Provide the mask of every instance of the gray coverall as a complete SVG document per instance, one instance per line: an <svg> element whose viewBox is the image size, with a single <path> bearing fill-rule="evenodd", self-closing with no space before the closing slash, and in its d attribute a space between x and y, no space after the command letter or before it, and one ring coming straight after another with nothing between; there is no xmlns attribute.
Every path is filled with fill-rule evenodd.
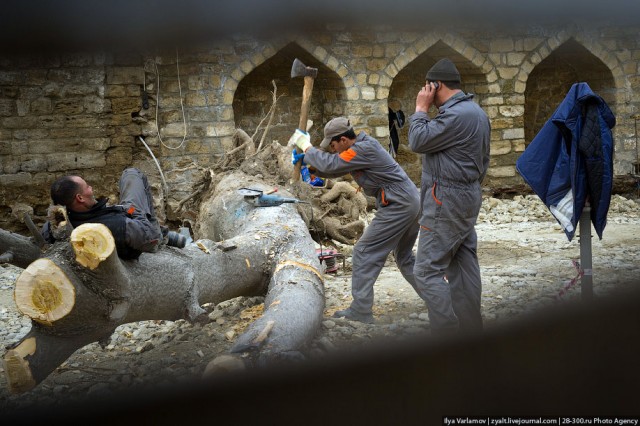
<svg viewBox="0 0 640 426"><path fill-rule="evenodd" d="M136 168L129 168L124 170L119 181L120 203L126 211L136 210L130 216L126 218L126 243L130 246L145 252L156 252L163 239L163 234L155 214L151 192L146 175Z"/></svg>
<svg viewBox="0 0 640 426"><path fill-rule="evenodd" d="M418 235L419 195L417 188L404 171L377 140L361 132L352 146L341 154L331 154L312 147L306 151L304 161L317 169L317 175L325 177L339 177L350 173L366 195L375 197L377 213L354 247L353 254L352 290L353 300L350 308L358 313L367 314L372 312L374 296L373 286L390 252L393 251L398 266L405 279L417 290L413 272L415 259L412 250Z"/></svg>
<svg viewBox="0 0 640 426"><path fill-rule="evenodd" d="M459 92L444 103L432 121L425 112L416 112L410 117L409 144L413 151L422 154L423 167L421 189L422 214L420 220L420 233L414 273L419 290L425 294L432 331L436 333L452 329L481 330L483 326L481 314L481 278L477 252L477 239L475 225L482 201L481 184L489 165L490 143L490 121L482 109L470 99L474 96Z"/></svg>

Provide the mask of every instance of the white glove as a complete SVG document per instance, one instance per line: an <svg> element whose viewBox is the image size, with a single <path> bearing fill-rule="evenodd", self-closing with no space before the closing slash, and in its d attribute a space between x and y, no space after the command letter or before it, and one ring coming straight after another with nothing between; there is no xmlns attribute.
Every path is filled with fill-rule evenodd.
<svg viewBox="0 0 640 426"><path fill-rule="evenodd" d="M294 134L290 138L288 142L288 146L297 146L303 153L312 146L310 142L310 137L308 133L297 128Z"/></svg>

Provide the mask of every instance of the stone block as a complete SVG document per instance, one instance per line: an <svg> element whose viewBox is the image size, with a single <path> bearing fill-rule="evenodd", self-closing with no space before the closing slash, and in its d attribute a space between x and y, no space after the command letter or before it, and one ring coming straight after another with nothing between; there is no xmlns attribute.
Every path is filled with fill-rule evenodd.
<svg viewBox="0 0 640 426"><path fill-rule="evenodd" d="M128 97L124 98L113 98L111 101L111 107L114 114L127 113L135 112L141 110L141 99L137 97Z"/></svg>
<svg viewBox="0 0 640 426"><path fill-rule="evenodd" d="M4 140L0 140L0 155L11 156L9 155L14 155L13 150L13 143L12 141Z"/></svg>
<svg viewBox="0 0 640 426"><path fill-rule="evenodd" d="M55 125L57 120L61 120L61 126L80 128L97 128L105 124L100 117L85 115L79 115L77 116L73 116L61 117L57 116L52 118L51 122L51 126ZM129 115L129 123L131 119Z"/></svg>
<svg viewBox="0 0 640 426"><path fill-rule="evenodd" d="M84 98L84 111L89 114L93 113L98 114L110 111L111 109L111 102L101 97L95 96L89 96Z"/></svg>
<svg viewBox="0 0 640 426"><path fill-rule="evenodd" d="M144 149L144 147L137 138L133 137L130 135L122 135L118 136L110 137L110 147L125 147L125 146L129 147L138 144L140 148ZM145 139L145 142L149 145L149 141Z"/></svg>
<svg viewBox="0 0 640 426"><path fill-rule="evenodd" d="M141 126L136 123L129 123L122 126L118 126L114 131L114 136L136 136L141 134Z"/></svg>
<svg viewBox="0 0 640 426"><path fill-rule="evenodd" d="M209 87L206 86L208 81L204 76L200 75L194 75L192 76L188 76L187 82L187 86L189 90L202 90Z"/></svg>
<svg viewBox="0 0 640 426"><path fill-rule="evenodd" d="M501 78L506 79L512 79L516 76L520 69L517 67L498 67L498 72Z"/></svg>
<svg viewBox="0 0 640 426"><path fill-rule="evenodd" d="M526 148L526 144L525 140L512 140L512 148L514 152L519 153L524 152L525 148Z"/></svg>
<svg viewBox="0 0 640 426"><path fill-rule="evenodd" d="M40 139L46 138L50 133L50 131L45 129L40 129L37 128L33 129L17 129L12 132L7 132L7 139L12 135L15 142L21 143L25 140ZM0 131L0 138L4 139L2 136L4 132Z"/></svg>
<svg viewBox="0 0 640 426"><path fill-rule="evenodd" d="M376 91L376 99L381 100L386 100L389 96L389 88L383 87L378 87Z"/></svg>
<svg viewBox="0 0 640 426"><path fill-rule="evenodd" d="M0 116L8 117L12 116L17 113L16 112L16 101L15 101L11 99L0 99Z"/></svg>
<svg viewBox="0 0 640 426"><path fill-rule="evenodd" d="M26 116L29 112L30 108L30 101L26 99L18 99L16 102L16 111L18 116L22 117Z"/></svg>
<svg viewBox="0 0 640 426"><path fill-rule="evenodd" d="M388 119L386 115L384 116L385 117L376 115L367 118L366 124L372 127L376 127L385 126L388 128Z"/></svg>
<svg viewBox="0 0 640 426"><path fill-rule="evenodd" d="M509 66L520 66L523 62L526 56L526 54L522 53L507 53L506 58L506 64Z"/></svg>
<svg viewBox="0 0 640 426"><path fill-rule="evenodd" d="M64 152L78 152L93 151L104 152L110 147L111 143L109 138L90 138L79 136L75 138L63 139L34 140L27 143L29 154L50 154Z"/></svg>
<svg viewBox="0 0 640 426"><path fill-rule="evenodd" d="M367 58L372 56L373 50L372 51L372 46L367 44L357 44L353 46L352 45L351 52L354 57L363 57Z"/></svg>
<svg viewBox="0 0 640 426"><path fill-rule="evenodd" d="M104 159L106 165L113 167L115 169L122 169L126 166L132 163L132 149L129 147L123 147L119 148L115 148L108 151Z"/></svg>
<svg viewBox="0 0 640 426"><path fill-rule="evenodd" d="M18 156L7 156L4 158L0 162L0 173L9 174L14 174L20 172L20 164Z"/></svg>
<svg viewBox="0 0 640 426"><path fill-rule="evenodd" d="M128 112L124 112L126 113L114 113L109 115L109 125L114 126L124 126L129 124L132 122L132 118L130 113Z"/></svg>
<svg viewBox="0 0 640 426"><path fill-rule="evenodd" d="M107 69L106 80L107 84L144 84L144 67L112 67Z"/></svg>
<svg viewBox="0 0 640 426"><path fill-rule="evenodd" d="M28 86L41 86L47 82L47 69L33 69L25 71L25 84Z"/></svg>
<svg viewBox="0 0 640 426"><path fill-rule="evenodd" d="M20 157L20 170L24 172L42 172L47 171L48 165L47 156L43 155L25 155Z"/></svg>
<svg viewBox="0 0 640 426"><path fill-rule="evenodd" d="M375 92L373 88L369 86L366 86L361 88L362 99L367 100L371 100L376 99L376 97Z"/></svg>
<svg viewBox="0 0 640 426"><path fill-rule="evenodd" d="M495 178L506 177L516 177L516 171L515 166L498 166L496 167L490 167L487 172L487 176Z"/></svg>
<svg viewBox="0 0 640 426"><path fill-rule="evenodd" d="M53 111L53 107L51 99L46 97L42 97L32 101L30 105L30 112L37 115L46 114L51 114Z"/></svg>
<svg viewBox="0 0 640 426"><path fill-rule="evenodd" d="M222 98L222 103L225 105L232 105L234 96L234 92L229 90L225 90L223 93Z"/></svg>
<svg viewBox="0 0 640 426"><path fill-rule="evenodd" d="M186 94L186 98L185 100L186 106L193 107L200 107L207 106L207 100L206 98L203 94L195 92L191 92Z"/></svg>
<svg viewBox="0 0 640 426"><path fill-rule="evenodd" d="M388 61L385 59L371 59L367 61L366 65L366 69L371 72L377 72L383 70L387 65Z"/></svg>
<svg viewBox="0 0 640 426"><path fill-rule="evenodd" d="M9 187L24 187L32 185L32 178L30 173L21 172L23 173L0 174L0 186Z"/></svg>
<svg viewBox="0 0 640 426"><path fill-rule="evenodd" d="M52 172L61 172L78 169L90 169L104 167L106 164L105 154L92 152L90 153L81 153L53 153L48 156L48 166L47 171Z"/></svg>
<svg viewBox="0 0 640 426"><path fill-rule="evenodd" d="M389 136L389 129L388 124L385 126L379 126L374 128L374 132L375 138L380 139L388 138Z"/></svg>
<svg viewBox="0 0 640 426"><path fill-rule="evenodd" d="M522 128L514 128L510 129L507 129L502 132L502 135L503 139L509 139L507 140L516 139L523 139L524 137L524 129Z"/></svg>
<svg viewBox="0 0 640 426"><path fill-rule="evenodd" d="M366 82L367 83L371 85L378 85L380 81L380 76L377 74L370 74Z"/></svg>
<svg viewBox="0 0 640 426"><path fill-rule="evenodd" d="M104 96L107 98L111 98L124 97L128 96L127 90L127 86L123 85L106 85L105 87Z"/></svg>
<svg viewBox="0 0 640 426"><path fill-rule="evenodd" d="M61 87L60 94L61 97L76 97L88 95L93 95L97 93L96 87L94 85L80 84L66 84Z"/></svg>
<svg viewBox="0 0 640 426"><path fill-rule="evenodd" d="M183 122L174 122L170 123L166 123L161 126L160 130L160 134L163 139L166 138L178 137L182 138L185 133L185 126Z"/></svg>
<svg viewBox="0 0 640 426"><path fill-rule="evenodd" d="M25 78L24 73L17 71L6 71L0 70L0 86L18 86L24 84Z"/></svg>
<svg viewBox="0 0 640 426"><path fill-rule="evenodd" d="M511 152L512 150L512 146L510 141L492 141L491 144L491 156L494 156L507 154Z"/></svg>
<svg viewBox="0 0 640 426"><path fill-rule="evenodd" d="M39 127L40 120L36 117L18 117L12 116L0 120L0 128L9 129L14 129L35 128Z"/></svg>
<svg viewBox="0 0 640 426"><path fill-rule="evenodd" d="M500 106L499 108L500 114L506 117L518 117L523 115L524 113L524 106L522 105L512 105L508 106Z"/></svg>
<svg viewBox="0 0 640 426"><path fill-rule="evenodd" d="M235 124L231 122L227 122L225 123L217 123L216 125L212 124L208 126L207 125L206 134L207 137L225 137L225 136L229 137L233 135L235 131Z"/></svg>
<svg viewBox="0 0 640 426"><path fill-rule="evenodd" d="M492 122L492 127L493 125L493 118L494 120L497 116L498 118L498 108L494 106L492 107L485 107L483 104L483 109L487 114L489 118L490 118Z"/></svg>

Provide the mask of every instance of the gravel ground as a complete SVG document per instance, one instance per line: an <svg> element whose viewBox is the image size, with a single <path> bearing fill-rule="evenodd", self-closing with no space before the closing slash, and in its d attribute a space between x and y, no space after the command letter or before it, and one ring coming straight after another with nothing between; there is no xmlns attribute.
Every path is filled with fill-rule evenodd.
<svg viewBox="0 0 640 426"><path fill-rule="evenodd" d="M215 306L205 305L210 314L211 323L204 325L192 325L184 321L147 321L120 326L112 336L110 344L103 349L96 343L80 349L32 391L18 395L9 394L3 370L0 375L0 411L63 403L82 398L116 394L120 391L134 389L144 390L191 381L201 376L208 362L227 351L244 328L261 313L263 299L240 297ZM481 268L483 279L483 314L487 328L539 311L544 307L580 301L580 281L572 261L580 258L578 236L570 243L544 205L534 196L516 196L511 200L485 199L477 227ZM346 266L341 265L337 273L326 277L326 302L325 319L315 339L303 351L308 358L317 359L338 351L352 351L388 338L405 340L430 338L426 306L404 280L390 258L376 283L375 324L369 325L331 317L331 313L350 305L350 246L337 246L338 250L346 256ZM635 289L640 261L640 206L636 200L613 196L603 240L592 238L594 297L603 297L611 293ZM30 321L16 311L13 301L13 284L22 269L5 265L0 268L0 348L15 342L30 330Z"/></svg>

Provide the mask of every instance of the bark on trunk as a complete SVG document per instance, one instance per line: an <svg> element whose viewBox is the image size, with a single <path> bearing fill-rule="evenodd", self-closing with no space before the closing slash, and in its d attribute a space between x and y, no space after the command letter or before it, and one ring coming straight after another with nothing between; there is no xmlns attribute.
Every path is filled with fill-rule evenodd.
<svg viewBox="0 0 640 426"><path fill-rule="evenodd" d="M42 252L41 251L31 238L27 237L0 229L0 258L2 258L2 263L9 263L25 269L30 263L42 256Z"/></svg>
<svg viewBox="0 0 640 426"><path fill-rule="evenodd" d="M182 249L164 246L158 253L144 253L136 261L124 261L106 247L98 230L88 230L86 235L77 238L80 227L72 234L73 247L69 242L58 242L44 253L44 258L28 264L41 256L40 251L27 239L0 230L0 251L10 248L14 255L12 263L26 268L16 282L18 308L33 319L32 331L8 350L3 359L9 386L13 392L27 391L44 379L76 350L95 341L106 342L118 325L141 320L196 320L204 314L202 303L218 303L239 296L266 295L264 313L237 340L231 352L250 352L249 360L261 365L291 355L313 337L321 322L324 305L323 277L313 243L305 224L292 204L260 208L246 203L236 190L241 187L270 189L250 176L237 172L223 179L207 200L202 203L196 232L197 242ZM95 241L104 255L89 262Z"/></svg>

